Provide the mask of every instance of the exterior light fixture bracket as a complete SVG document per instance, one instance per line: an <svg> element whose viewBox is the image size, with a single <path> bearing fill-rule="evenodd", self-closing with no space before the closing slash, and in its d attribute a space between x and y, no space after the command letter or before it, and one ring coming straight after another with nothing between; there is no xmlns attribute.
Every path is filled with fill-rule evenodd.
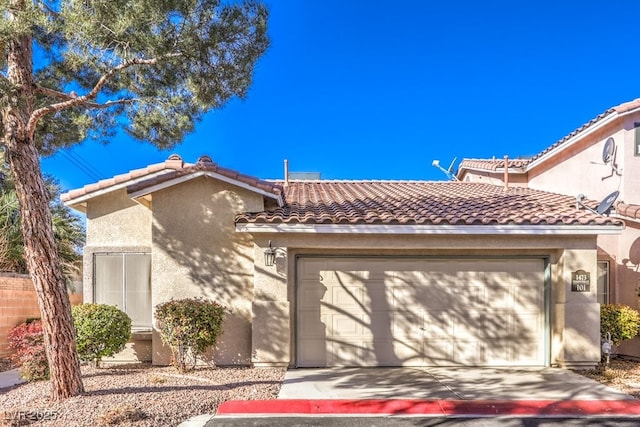
<svg viewBox="0 0 640 427"><path fill-rule="evenodd" d="M276 250L272 247L271 242L272 241L269 241L268 248L264 250L264 262L266 267L274 266L275 262L276 254Z"/></svg>

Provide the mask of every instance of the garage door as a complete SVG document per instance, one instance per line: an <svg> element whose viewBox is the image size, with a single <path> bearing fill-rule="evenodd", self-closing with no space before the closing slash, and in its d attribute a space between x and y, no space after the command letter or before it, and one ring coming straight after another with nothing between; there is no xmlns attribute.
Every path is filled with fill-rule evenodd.
<svg viewBox="0 0 640 427"><path fill-rule="evenodd" d="M508 259L448 260L393 258L307 258L297 259L297 365L302 367L347 366L544 366L545 320L544 263L543 259Z"/></svg>

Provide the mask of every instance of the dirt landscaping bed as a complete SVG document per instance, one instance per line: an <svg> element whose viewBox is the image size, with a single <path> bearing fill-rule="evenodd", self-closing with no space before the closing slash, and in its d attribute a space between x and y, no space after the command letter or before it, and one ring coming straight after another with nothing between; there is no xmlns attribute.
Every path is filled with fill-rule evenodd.
<svg viewBox="0 0 640 427"><path fill-rule="evenodd" d="M3 372L9 370L13 368L13 365L11 359L7 358L0 358L0 372Z"/></svg>
<svg viewBox="0 0 640 427"><path fill-rule="evenodd" d="M123 425L136 426L174 426L194 416L202 414L214 414L219 404L225 401L236 399L248 400L277 398L285 373L285 369L219 368L199 368L186 374L179 374L173 367L160 367L148 365L125 365L96 369L86 364L82 368L83 380L86 393L59 403L50 403L49 398L49 385L47 381L29 383L2 390L0 397L0 426L24 425L35 424L39 425L89 426Z"/></svg>
<svg viewBox="0 0 640 427"><path fill-rule="evenodd" d="M601 366L596 369L587 371L576 371L587 377L595 380L605 385L640 399L640 362L623 359L612 359L609 367L605 368Z"/></svg>

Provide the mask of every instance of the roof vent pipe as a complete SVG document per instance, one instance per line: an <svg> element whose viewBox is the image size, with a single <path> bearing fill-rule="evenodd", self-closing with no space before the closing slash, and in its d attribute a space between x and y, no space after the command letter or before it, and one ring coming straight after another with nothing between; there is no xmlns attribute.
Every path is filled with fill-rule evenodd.
<svg viewBox="0 0 640 427"><path fill-rule="evenodd" d="M288 161L286 158L284 161L284 177L285 185L288 185L289 181L289 170Z"/></svg>
<svg viewBox="0 0 640 427"><path fill-rule="evenodd" d="M509 181L508 162L508 157L506 154L504 157L504 188L506 191L509 187Z"/></svg>

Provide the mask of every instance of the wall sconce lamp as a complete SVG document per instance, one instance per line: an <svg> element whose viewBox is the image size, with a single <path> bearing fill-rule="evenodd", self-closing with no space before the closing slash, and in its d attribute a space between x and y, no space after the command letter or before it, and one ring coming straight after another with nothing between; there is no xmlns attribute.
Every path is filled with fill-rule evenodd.
<svg viewBox="0 0 640 427"><path fill-rule="evenodd" d="M264 260L265 266L269 267L274 265L275 263L276 251L271 245L271 241L269 241L269 245L267 249L264 250Z"/></svg>

